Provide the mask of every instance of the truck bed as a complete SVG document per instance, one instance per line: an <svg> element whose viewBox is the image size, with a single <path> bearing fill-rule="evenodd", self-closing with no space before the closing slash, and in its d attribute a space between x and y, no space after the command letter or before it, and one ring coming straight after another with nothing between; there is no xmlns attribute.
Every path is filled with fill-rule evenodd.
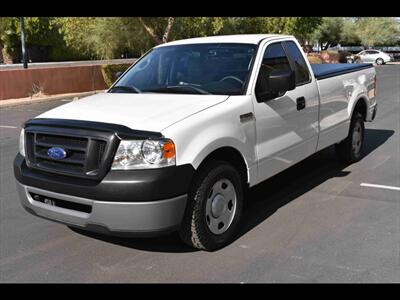
<svg viewBox="0 0 400 300"><path fill-rule="evenodd" d="M316 79L319 80L340 75L357 71L373 67L373 64L369 63L353 64L343 63L340 63L336 64L310 64Z"/></svg>

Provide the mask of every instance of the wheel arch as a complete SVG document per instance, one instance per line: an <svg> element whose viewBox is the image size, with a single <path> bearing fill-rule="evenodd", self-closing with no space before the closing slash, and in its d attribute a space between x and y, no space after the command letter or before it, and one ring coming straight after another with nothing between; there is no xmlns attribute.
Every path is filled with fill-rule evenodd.
<svg viewBox="0 0 400 300"><path fill-rule="evenodd" d="M249 168L245 158L239 150L231 146L223 146L213 150L209 153L203 158L198 166L197 170L201 169L206 163L212 160L221 160L226 162L232 165L236 168L245 184L249 184L250 180Z"/></svg>
<svg viewBox="0 0 400 300"><path fill-rule="evenodd" d="M350 116L350 120L354 115L354 113L358 112L362 114L364 121L366 120L368 108L368 102L367 98L363 95L356 100L354 105Z"/></svg>

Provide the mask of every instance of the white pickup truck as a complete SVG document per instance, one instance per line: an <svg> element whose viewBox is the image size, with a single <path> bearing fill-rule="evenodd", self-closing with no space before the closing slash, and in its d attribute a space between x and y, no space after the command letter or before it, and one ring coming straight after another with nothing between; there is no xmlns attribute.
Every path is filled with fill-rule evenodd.
<svg viewBox="0 0 400 300"><path fill-rule="evenodd" d="M373 120L377 110L375 68L370 64L340 64L310 65L294 36L279 35L233 35L198 38L170 42L153 48L128 69L107 92L95 95L60 106L26 122L21 132L19 152L15 158L14 171L22 206L31 214L87 230L116 235L127 234L135 236L157 234L178 230L183 241L196 248L213 250L223 247L233 240L240 221L244 199L244 189L252 187L324 148L334 144L340 158L349 163L357 162L361 158L364 138L364 122Z"/></svg>

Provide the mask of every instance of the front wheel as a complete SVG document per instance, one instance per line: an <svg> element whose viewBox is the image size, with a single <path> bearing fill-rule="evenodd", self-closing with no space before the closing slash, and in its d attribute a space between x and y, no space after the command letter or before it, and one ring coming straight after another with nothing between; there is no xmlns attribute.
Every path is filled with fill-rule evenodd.
<svg viewBox="0 0 400 300"><path fill-rule="evenodd" d="M348 137L340 143L335 145L335 149L337 154L340 159L346 163L353 163L359 161L361 158L363 142L364 142L364 130L365 132L364 124L364 120L362 115L357 112L353 117L351 121Z"/></svg>
<svg viewBox="0 0 400 300"><path fill-rule="evenodd" d="M232 241L239 223L242 211L243 195L243 185L241 177L237 170L231 165L222 161L211 161L202 168L197 175L188 196L188 202L183 221L181 225L180 234L181 239L187 244L195 248L211 251L224 247Z"/></svg>

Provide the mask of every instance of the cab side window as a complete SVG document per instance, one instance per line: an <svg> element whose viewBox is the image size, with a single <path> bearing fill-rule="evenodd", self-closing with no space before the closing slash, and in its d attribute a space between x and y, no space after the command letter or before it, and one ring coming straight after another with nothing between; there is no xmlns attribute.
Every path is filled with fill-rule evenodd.
<svg viewBox="0 0 400 300"><path fill-rule="evenodd" d="M302 54L297 46L294 42L290 41L286 42L286 49L287 47L289 57L290 57L294 64L295 70L296 85L299 85L310 82L310 75L307 64L306 63Z"/></svg>
<svg viewBox="0 0 400 300"><path fill-rule="evenodd" d="M291 70L290 64L285 52L281 43L275 43L268 46L264 53L262 63L259 72L256 84L256 90L261 91L266 91L270 90L269 83L268 79L271 72L275 70Z"/></svg>

